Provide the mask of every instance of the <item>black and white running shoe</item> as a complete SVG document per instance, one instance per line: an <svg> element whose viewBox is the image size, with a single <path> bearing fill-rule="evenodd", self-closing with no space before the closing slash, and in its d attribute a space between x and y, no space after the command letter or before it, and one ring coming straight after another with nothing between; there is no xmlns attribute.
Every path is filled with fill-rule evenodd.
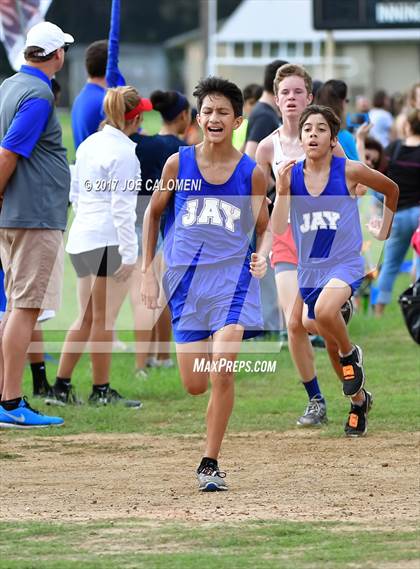
<svg viewBox="0 0 420 569"><path fill-rule="evenodd" d="M363 436L367 433L368 419L368 415L373 403L373 397L371 393L365 390L363 390L365 394L365 401L361 407L352 403L347 421L345 425L345 435L349 437L359 437Z"/></svg>
<svg viewBox="0 0 420 569"><path fill-rule="evenodd" d="M354 348L350 355L344 357L340 357L340 363L342 367L343 377L343 394L346 396L354 396L363 388L365 381L365 375L363 367L363 354L361 348L354 344Z"/></svg>
<svg viewBox="0 0 420 569"><path fill-rule="evenodd" d="M341 309L341 313L346 324L347 326L349 322L352 319L354 311L354 307L353 302L351 297L342 305Z"/></svg>

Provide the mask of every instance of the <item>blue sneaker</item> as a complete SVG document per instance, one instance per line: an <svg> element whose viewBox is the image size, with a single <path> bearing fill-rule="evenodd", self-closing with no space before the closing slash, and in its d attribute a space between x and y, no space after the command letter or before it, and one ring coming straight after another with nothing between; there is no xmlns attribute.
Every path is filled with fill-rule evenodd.
<svg viewBox="0 0 420 569"><path fill-rule="evenodd" d="M26 398L24 396L21 400L17 408L10 411L5 410L0 403L0 428L18 428L22 429L37 428L42 428L52 426L60 426L64 424L64 420L62 418L44 415L41 413L31 408Z"/></svg>

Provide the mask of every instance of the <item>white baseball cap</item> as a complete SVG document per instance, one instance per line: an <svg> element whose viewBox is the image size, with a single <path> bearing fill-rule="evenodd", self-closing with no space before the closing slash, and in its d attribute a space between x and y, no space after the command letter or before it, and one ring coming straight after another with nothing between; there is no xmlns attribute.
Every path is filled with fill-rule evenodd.
<svg viewBox="0 0 420 569"><path fill-rule="evenodd" d="M28 31L25 44L25 48L34 46L39 47L43 51L42 55L47 55L60 48L66 44L70 44L74 43L74 38L69 34L65 33L56 25L50 22L44 21L35 25Z"/></svg>

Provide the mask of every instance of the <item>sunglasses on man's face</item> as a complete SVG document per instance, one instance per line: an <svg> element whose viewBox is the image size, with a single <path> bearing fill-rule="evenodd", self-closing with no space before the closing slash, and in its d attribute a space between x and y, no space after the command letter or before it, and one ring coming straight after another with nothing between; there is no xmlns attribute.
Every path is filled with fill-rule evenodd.
<svg viewBox="0 0 420 569"><path fill-rule="evenodd" d="M70 46L70 44L65 44L62 46L62 50L63 49L65 53L67 52Z"/></svg>

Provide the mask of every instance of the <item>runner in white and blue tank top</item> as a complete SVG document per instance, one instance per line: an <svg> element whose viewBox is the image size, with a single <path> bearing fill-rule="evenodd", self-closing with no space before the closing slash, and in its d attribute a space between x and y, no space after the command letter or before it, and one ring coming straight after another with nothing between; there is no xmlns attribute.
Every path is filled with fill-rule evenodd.
<svg viewBox="0 0 420 569"><path fill-rule="evenodd" d="M286 227L289 210L293 233L298 253L298 274L299 290L308 309L308 316L302 320L309 331L321 334L325 339L328 353L335 371L342 381L343 394L351 398L351 407L344 434L353 437L363 436L367 431L367 417L373 401L371 394L364 389L365 377L363 366L363 354L361 348L351 343L346 326L340 311L342 304L359 285L364 275L364 263L361 255L362 237L357 201L355 197L357 184L373 187L386 196L383 220L372 220L368 225L370 232L381 241L388 237L398 198L398 187L390 179L358 162L336 157L332 155L341 121L330 108L313 105L304 110L299 120L299 132L306 158L300 162L290 161L280 167L276 184L277 196L272 216L274 230L280 232Z"/></svg>

